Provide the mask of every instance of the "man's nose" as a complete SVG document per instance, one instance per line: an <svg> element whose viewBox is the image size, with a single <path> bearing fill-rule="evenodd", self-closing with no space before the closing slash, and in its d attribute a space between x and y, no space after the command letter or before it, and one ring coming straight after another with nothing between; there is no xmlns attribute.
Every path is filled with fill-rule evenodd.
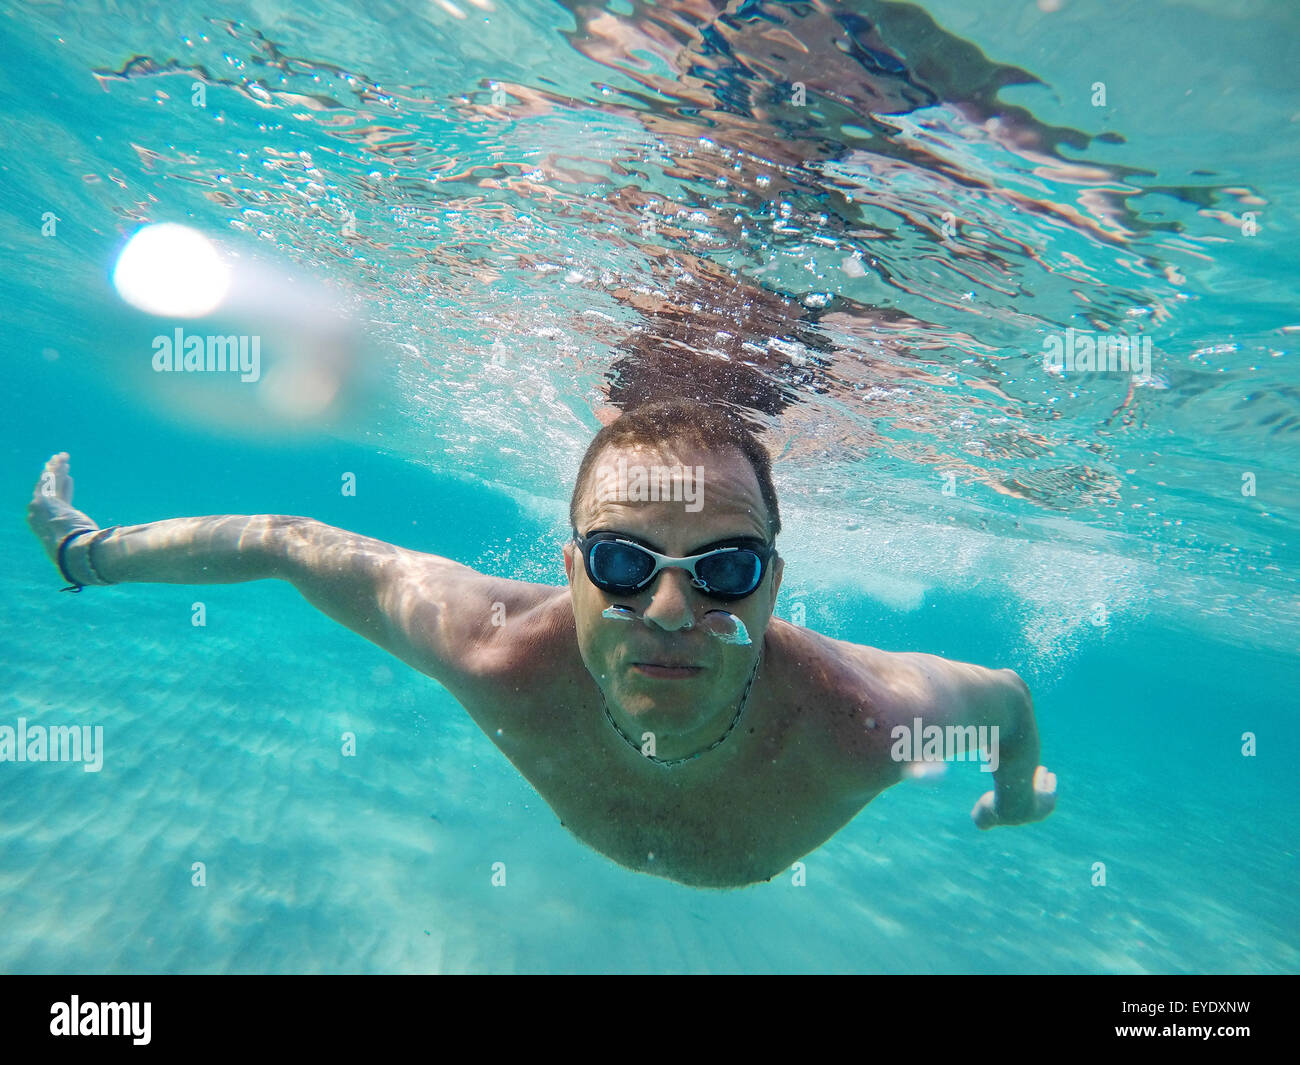
<svg viewBox="0 0 1300 1065"><path fill-rule="evenodd" d="M682 569L670 568L661 571L656 577L652 589L652 598L642 617L665 631L676 631L693 627L694 621L694 612L691 600L692 579L689 573Z"/></svg>

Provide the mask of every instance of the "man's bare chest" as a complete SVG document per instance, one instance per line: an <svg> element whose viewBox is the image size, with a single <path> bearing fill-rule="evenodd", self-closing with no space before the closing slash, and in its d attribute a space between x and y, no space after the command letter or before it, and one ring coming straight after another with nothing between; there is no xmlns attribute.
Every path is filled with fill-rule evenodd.
<svg viewBox="0 0 1300 1065"><path fill-rule="evenodd" d="M687 765L667 767L645 762L617 739L595 732L580 739L577 750L551 751L545 757L515 762L564 824L579 839L626 867L700 886L733 886L767 880L832 836L859 808L835 789L811 751L798 743L764 744L747 735L730 751L716 750Z"/></svg>

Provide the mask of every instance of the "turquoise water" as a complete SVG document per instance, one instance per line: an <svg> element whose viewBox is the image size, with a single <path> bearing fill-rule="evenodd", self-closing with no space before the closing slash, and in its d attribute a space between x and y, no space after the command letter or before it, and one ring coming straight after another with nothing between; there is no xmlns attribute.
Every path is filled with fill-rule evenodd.
<svg viewBox="0 0 1300 1065"><path fill-rule="evenodd" d="M104 726L104 767L0 763L0 972L1296 972L1295 663L1300 640L1296 257L1297 14L1269 3L1142 5L1140 15L1097 4L577 5L449 2L318 7L309 16L275 4L140 6L126 19L94 4L21 6L0 25L5 328L4 393L0 720ZM559 584L568 486L602 412L663 391L732 400L766 429L781 494L787 567L778 612L838 638L1017 669L1030 685L1060 805L1043 824L978 833L968 812L987 781L971 766L889 790L806 860L808 879L713 893L626 871L578 842L439 686L313 611L289 585L133 586L66 594L22 519L41 462L69 450L79 506L105 526L209 513L297 513L499 574ZM109 278L125 239L147 222L185 222L222 244L273 298L183 325L198 332L260 331L270 372L254 389L150 371L151 340L183 322L127 308ZM1150 377L1046 373L1042 343L1067 328L1151 338ZM338 327L312 298L348 315Z"/></svg>

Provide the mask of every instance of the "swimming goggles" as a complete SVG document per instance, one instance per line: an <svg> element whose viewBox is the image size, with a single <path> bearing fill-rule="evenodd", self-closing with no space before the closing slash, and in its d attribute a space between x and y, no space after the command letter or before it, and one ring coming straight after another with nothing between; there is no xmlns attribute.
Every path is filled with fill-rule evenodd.
<svg viewBox="0 0 1300 1065"><path fill-rule="evenodd" d="M684 568L691 576L693 586L710 597L721 600L737 600L752 594L762 581L775 547L750 537L721 541L707 552L680 558L657 553L615 532L594 532L583 538L574 529L574 541L582 553L587 574L593 584L603 592L616 595L632 595L646 588L661 570L668 568Z"/></svg>

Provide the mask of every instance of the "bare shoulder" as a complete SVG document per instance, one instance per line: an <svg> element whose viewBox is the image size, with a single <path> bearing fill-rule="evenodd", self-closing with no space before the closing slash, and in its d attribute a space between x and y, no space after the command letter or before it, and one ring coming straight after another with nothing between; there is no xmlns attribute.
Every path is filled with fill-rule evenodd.
<svg viewBox="0 0 1300 1065"><path fill-rule="evenodd" d="M807 709L806 720L821 738L837 750L844 746L845 739L873 729L883 707L894 700L893 692L899 685L898 667L892 655L869 646L850 643L774 618L768 632L768 645L775 653L777 683L783 700Z"/></svg>
<svg viewBox="0 0 1300 1065"><path fill-rule="evenodd" d="M578 649L569 589L500 579L478 588L472 601L451 608L473 612L473 617L461 620L465 641L454 668L436 676L486 733L508 725L517 738L523 724L534 730L545 726L540 710L553 710L568 702L569 689L576 690L583 667Z"/></svg>
<svg viewBox="0 0 1300 1065"><path fill-rule="evenodd" d="M513 660L535 654L562 623L566 614L572 620L568 589L483 574L459 563L436 556L404 551L387 574L379 604L394 636L390 649L455 692L508 670Z"/></svg>
<svg viewBox="0 0 1300 1065"><path fill-rule="evenodd" d="M478 667L486 675L508 677L523 673L536 676L547 673L571 658L579 660L574 616L569 588L502 580L497 587L488 589L490 618L482 639Z"/></svg>
<svg viewBox="0 0 1300 1065"><path fill-rule="evenodd" d="M844 704L860 704L863 708L904 701L910 696L921 697L928 683L929 664L918 660L934 657L889 652L867 645L840 640L774 618L768 636L776 645L789 680L817 693L823 705L838 718Z"/></svg>
<svg viewBox="0 0 1300 1065"><path fill-rule="evenodd" d="M480 627L461 685L452 692L486 731L508 722L517 731L526 724L528 733L543 734L585 695L589 680L579 649L569 588L501 581L499 586L489 590L488 622Z"/></svg>
<svg viewBox="0 0 1300 1065"><path fill-rule="evenodd" d="M852 788L870 791L892 782L898 768L889 755L891 730L899 723L909 724L916 715L931 721L962 713L975 705L1004 703L1028 689L1012 670L992 669L919 652L893 652L862 644L839 640L774 619L770 633L781 652L783 681L792 698L795 692L816 710L810 720L823 747L828 773L844 772Z"/></svg>

